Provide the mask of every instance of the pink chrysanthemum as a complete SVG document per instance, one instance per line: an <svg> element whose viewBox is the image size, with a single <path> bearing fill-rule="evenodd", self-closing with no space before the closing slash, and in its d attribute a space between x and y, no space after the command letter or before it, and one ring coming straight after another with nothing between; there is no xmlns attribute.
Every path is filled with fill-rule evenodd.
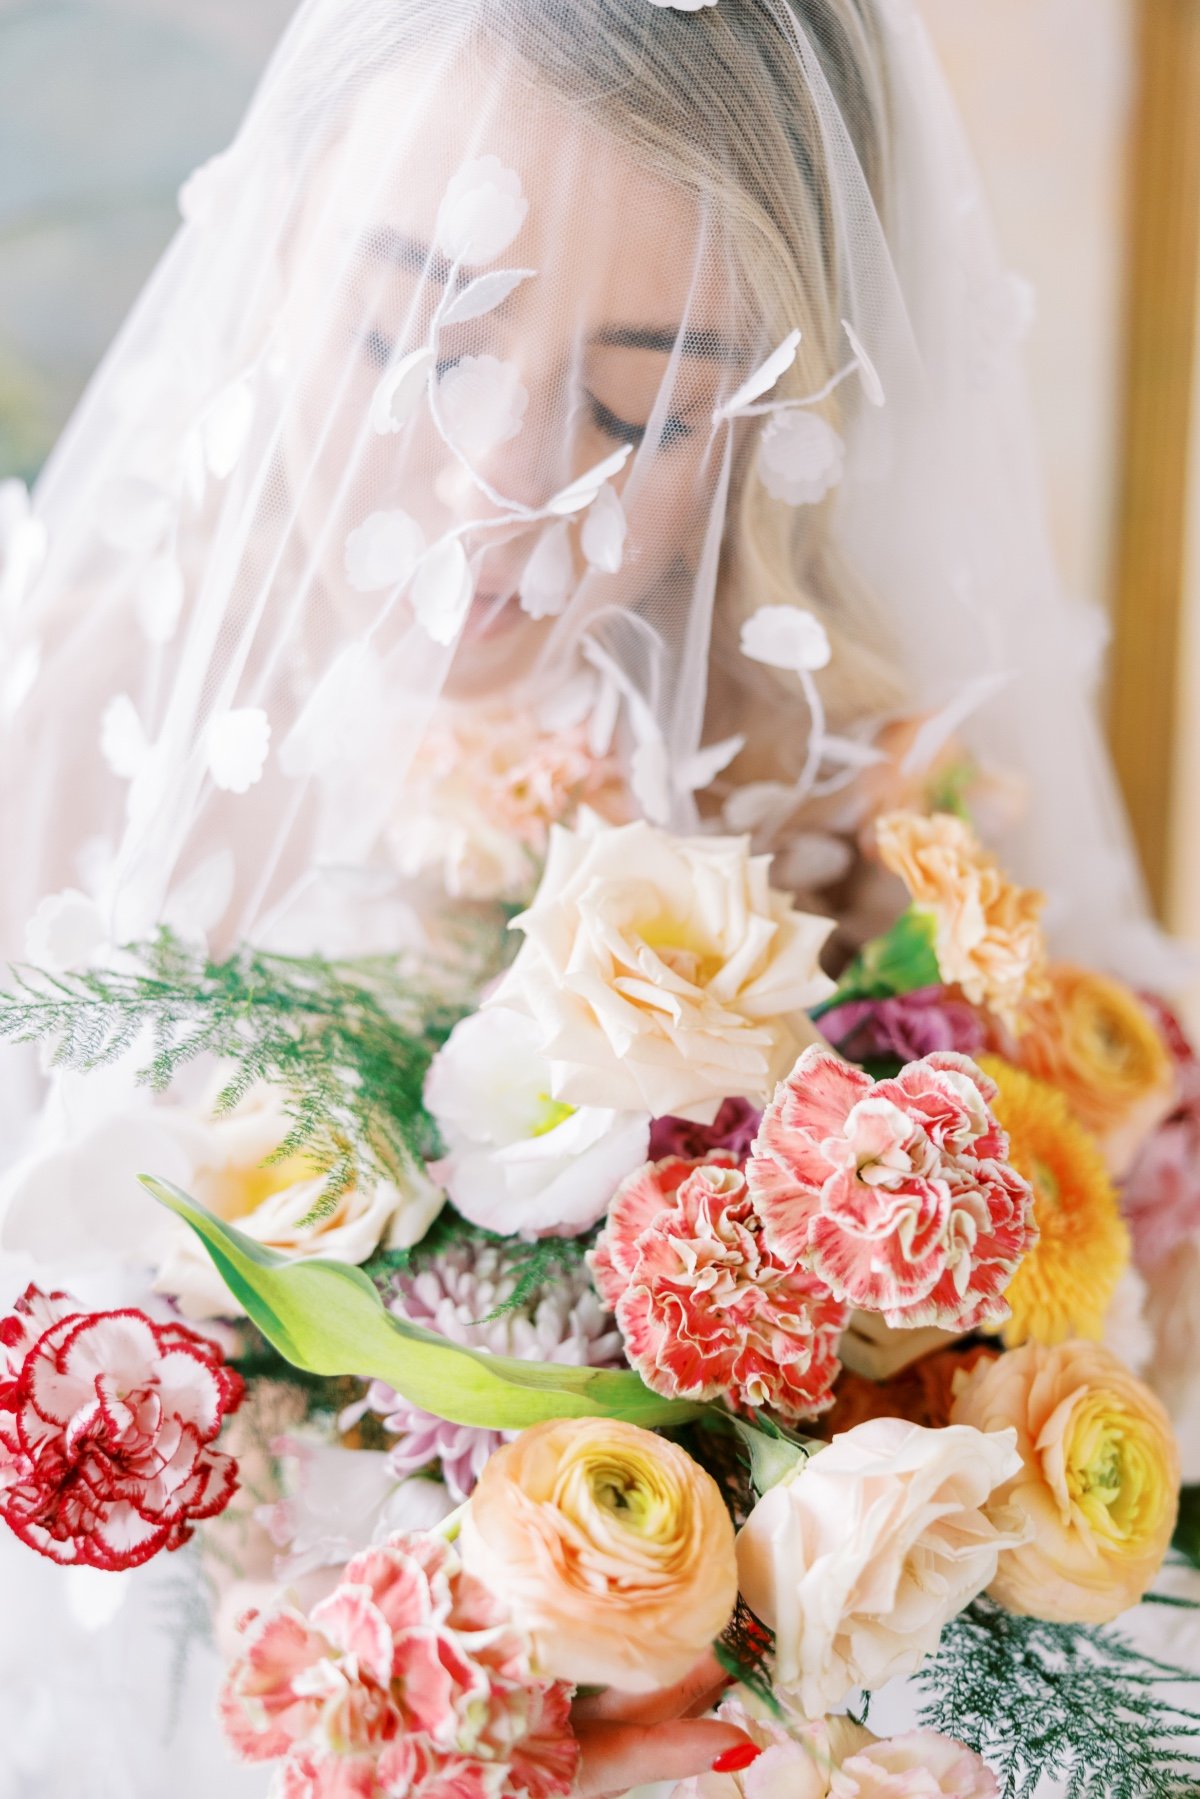
<svg viewBox="0 0 1200 1799"><path fill-rule="evenodd" d="M548 1799L572 1791L580 1753L569 1722L570 1686L534 1677L529 1639L515 1628L487 1587L464 1573L454 1551L438 1537L399 1534L351 1559L334 1591L307 1614L289 1606L241 1620L245 1651L229 1670L219 1704L228 1741L244 1761L281 1760L275 1791L284 1799Z"/></svg>
<svg viewBox="0 0 1200 1799"><path fill-rule="evenodd" d="M1036 1237L1030 1187L1007 1162L1008 1140L988 1107L997 1087L969 1058L945 1051L912 1063L895 1079L877 1082L818 1045L806 1050L766 1110L746 1177L771 1250L787 1265L801 1260L839 1297L900 1327L935 1326L960 1332L1007 1317L1004 1289Z"/></svg>
<svg viewBox="0 0 1200 1799"><path fill-rule="evenodd" d="M838 1366L836 1346L848 1312L808 1270L783 1262L769 1251L742 1172L720 1153L700 1162L675 1157L645 1167L624 1181L613 1200L605 1229L589 1259L601 1297L615 1312L629 1359L651 1389L671 1397L714 1399L723 1396L745 1408L769 1406L789 1420L817 1413L830 1404Z"/></svg>
<svg viewBox="0 0 1200 1799"><path fill-rule="evenodd" d="M461 1243L441 1251L416 1272L399 1275L390 1307L399 1315L465 1347L524 1360L579 1366L622 1367L621 1337L598 1301L584 1267L565 1269L524 1304L490 1316L514 1294L520 1272L511 1253L500 1245ZM365 1402L344 1416L346 1425L370 1408L399 1439L389 1454L393 1471L402 1478L438 1463L450 1494L460 1503L470 1495L489 1456L513 1433L451 1423L410 1403L382 1381L370 1384Z"/></svg>
<svg viewBox="0 0 1200 1799"><path fill-rule="evenodd" d="M44 1294L32 1285L0 1324L0 1516L25 1543L54 1561L110 1569L129 1568L188 1541L196 1521L223 1511L237 1486L237 1462L212 1448L224 1418L242 1402L241 1377L224 1365L218 1346L182 1325L157 1323L136 1309L87 1314L65 1293Z"/></svg>

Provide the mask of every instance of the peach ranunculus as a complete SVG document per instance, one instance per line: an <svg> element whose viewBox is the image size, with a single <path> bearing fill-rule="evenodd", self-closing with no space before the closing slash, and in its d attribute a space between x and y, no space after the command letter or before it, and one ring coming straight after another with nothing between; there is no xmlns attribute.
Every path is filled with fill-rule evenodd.
<svg viewBox="0 0 1200 1799"><path fill-rule="evenodd" d="M631 1693L649 1692L682 1678L729 1622L738 1593L733 1527L716 1482L674 1443L628 1423L595 1419L550 1420L527 1430L488 1461L463 1517L461 1545L466 1570L503 1593L516 1623L532 1635L541 1673L578 1684L606 1685Z"/></svg>
<svg viewBox="0 0 1200 1799"><path fill-rule="evenodd" d="M513 923L526 934L520 953L489 1002L514 1007L537 1020L550 1070L551 1098L562 1103L711 1121L724 1098L740 1096L762 1104L805 1044L817 1035L805 1013L833 990L817 961L832 921L795 911L788 897L768 885L768 856L750 856L747 838L674 836L644 822L609 828L589 813L578 831L554 828L544 877L532 906Z"/></svg>
<svg viewBox="0 0 1200 1799"><path fill-rule="evenodd" d="M1170 1543L1176 1516L1180 1473L1178 1452L1169 1420L1159 1400L1107 1350L1091 1342L1073 1341L1052 1348L1030 1343L977 1368L966 1380L954 1404L953 1420L989 1433L1016 1429L1021 1467L998 1496L1026 1519L1030 1540L1005 1550L988 1593L1013 1612L1058 1622L1105 1623L1138 1602L1153 1582Z"/></svg>
<svg viewBox="0 0 1200 1799"><path fill-rule="evenodd" d="M1148 1010L1131 990L1114 978L1068 964L1050 966L1046 993L1021 1008L1015 1041L1001 1043L1002 1052L1021 1068L1062 1090L1074 1115L1097 1138L1111 1176L1123 1179L1145 1140L1172 1108L1176 1074L1170 1053Z"/></svg>
<svg viewBox="0 0 1200 1799"><path fill-rule="evenodd" d="M903 880L915 908L931 915L935 925L935 950L943 983L958 986L973 1004L984 1006L1006 1022L1012 1022L1022 1001L1041 989L1046 954L1040 919L1045 896L1008 881L995 858L983 850L970 826L956 815L940 812L927 817L901 810L883 815L876 821L875 840L882 864Z"/></svg>
<svg viewBox="0 0 1200 1799"><path fill-rule="evenodd" d="M416 1166L397 1176L397 1184L378 1180L364 1181L340 1195L332 1209L310 1218L323 1193L324 1177L300 1154L276 1163L268 1161L292 1126L277 1089L259 1085L233 1112L216 1118L180 1115L180 1125L194 1157L186 1182L191 1195L215 1215L280 1255L362 1264L382 1244L392 1248L407 1247L420 1240L445 1200L441 1190ZM244 1308L225 1285L195 1234L180 1222L157 1274L155 1290L175 1297L184 1316L193 1319L242 1316Z"/></svg>
<svg viewBox="0 0 1200 1799"><path fill-rule="evenodd" d="M776 1632L775 1686L779 1698L808 1718L818 1716L842 1703L854 1688L875 1689L896 1675L912 1673L937 1646L944 1624L995 1579L998 1555L1023 1537L1011 1513L996 1504L996 1491L1021 1469L1012 1434L993 1437L957 1426L931 1431L896 1418L877 1418L840 1436L761 1498L737 1539L739 1586L748 1606Z"/></svg>

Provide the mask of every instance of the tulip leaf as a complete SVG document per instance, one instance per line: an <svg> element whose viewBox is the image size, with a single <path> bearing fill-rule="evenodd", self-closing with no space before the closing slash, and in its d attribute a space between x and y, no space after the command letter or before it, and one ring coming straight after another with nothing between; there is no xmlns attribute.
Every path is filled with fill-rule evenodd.
<svg viewBox="0 0 1200 1799"><path fill-rule="evenodd" d="M472 1351L393 1315L384 1305L374 1284L360 1268L327 1260L281 1257L212 1214L168 1181L145 1175L138 1177L156 1199L188 1224L202 1241L225 1284L263 1335L295 1367L322 1376L351 1376L383 1380L411 1403L457 1424L517 1430L549 1418L598 1416L622 1419L648 1428L686 1423L706 1408L654 1395L635 1373L529 1362Z"/></svg>

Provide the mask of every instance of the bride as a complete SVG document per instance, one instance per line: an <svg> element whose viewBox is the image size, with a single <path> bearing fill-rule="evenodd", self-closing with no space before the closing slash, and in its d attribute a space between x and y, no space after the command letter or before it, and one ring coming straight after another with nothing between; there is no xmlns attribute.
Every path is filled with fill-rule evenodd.
<svg viewBox="0 0 1200 1799"><path fill-rule="evenodd" d="M877 809L938 794L969 805L1013 870L1050 893L1052 927L1077 955L1149 981L1157 952L1091 705L1095 630L1061 595L1047 550L1019 375L1020 293L997 258L973 170L910 0L306 0L272 62L237 140L183 188L183 226L95 380L10 538L3 578L3 950L50 967L77 966L168 926L221 952L239 943L329 955L447 946L452 927L529 898L552 827L587 806L605 818L742 834L775 854L773 880L842 921L843 949L872 928L881 877L860 848ZM200 1705L178 1719L194 1754L122 1736L171 1648L137 1578L122 1611L80 1589L67 1605L28 1556L6 1572L25 1631L74 1671L60 1682L19 1652L7 1690L31 1743L22 1793L74 1791L89 1730L107 1743L112 1794L200 1793L226 1775ZM68 1085L31 1125L40 1077L10 1053L10 1138L45 1135L80 1099ZM146 1671L101 1719L92 1626ZM636 1774L676 1773L707 1727L675 1726L637 1748ZM2 1247L71 1270L72 1243L30 1229L10 1210ZM136 1242L87 1276L106 1304L130 1293ZM616 1790L634 1772L601 1760L592 1791Z"/></svg>

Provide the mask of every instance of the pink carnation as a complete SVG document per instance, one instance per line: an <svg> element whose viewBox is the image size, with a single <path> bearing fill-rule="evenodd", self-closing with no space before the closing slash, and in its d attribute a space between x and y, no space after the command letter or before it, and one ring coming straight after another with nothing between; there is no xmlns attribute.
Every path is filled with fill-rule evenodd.
<svg viewBox="0 0 1200 1799"><path fill-rule="evenodd" d="M158 1324L136 1309L85 1314L63 1293L45 1295L32 1285L0 1325L0 1515L23 1541L52 1560L110 1569L129 1568L188 1541L195 1522L223 1511L236 1488L237 1462L211 1448L225 1417L242 1402L241 1377L224 1365L217 1345L180 1324Z"/></svg>
<svg viewBox="0 0 1200 1799"><path fill-rule="evenodd" d="M614 1196L605 1229L589 1259L602 1300L615 1313L629 1360L652 1390L671 1397L714 1399L723 1396L746 1409L769 1405L787 1419L815 1414L831 1403L838 1340L847 1311L812 1273L778 1259L768 1248L743 1175L726 1155L716 1154L703 1162L672 1157L630 1175Z"/></svg>
<svg viewBox="0 0 1200 1799"><path fill-rule="evenodd" d="M438 1537L399 1534L351 1559L334 1591L307 1614L289 1607L242 1619L245 1651L229 1670L220 1700L221 1720L234 1750L246 1761L282 1760L275 1789L282 1799L503 1799L512 1794L547 1799L572 1792L580 1755L569 1720L570 1687L533 1676L528 1638L513 1626L488 1589L464 1572L454 1551Z"/></svg>
<svg viewBox="0 0 1200 1799"><path fill-rule="evenodd" d="M1136 1260L1141 1270L1149 1272L1160 1266L1171 1252L1200 1233L1200 1062L1174 1014L1160 1000L1143 995L1166 1041L1176 1065L1176 1088L1173 1109L1140 1149L1122 1189L1122 1206L1132 1230Z"/></svg>
<svg viewBox="0 0 1200 1799"><path fill-rule="evenodd" d="M819 1045L806 1050L769 1105L745 1173L769 1246L784 1265L802 1261L839 1297L900 1327L933 1326L961 1332L1008 1316L1003 1294L1022 1257L1036 1240L1030 1187L1007 1162L1008 1141L988 1107L998 1089L969 1058L945 1051L912 1063L894 1079L877 1082Z"/></svg>

